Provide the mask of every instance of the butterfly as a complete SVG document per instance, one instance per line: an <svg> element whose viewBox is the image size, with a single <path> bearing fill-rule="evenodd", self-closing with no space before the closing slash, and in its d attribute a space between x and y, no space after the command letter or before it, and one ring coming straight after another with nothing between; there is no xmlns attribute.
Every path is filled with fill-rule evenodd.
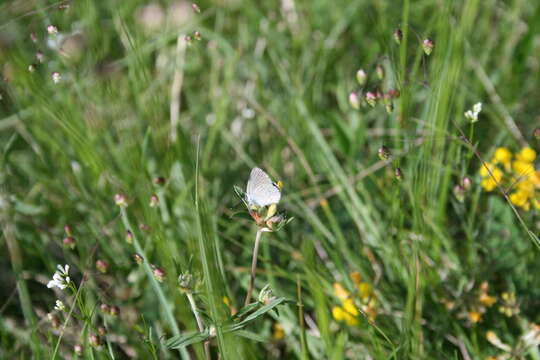
<svg viewBox="0 0 540 360"><path fill-rule="evenodd" d="M246 190L246 200L250 208L253 207L257 208L266 206L276 204L280 201L281 195L280 187L274 182L271 179L264 171L257 167L254 167L251 171Z"/></svg>

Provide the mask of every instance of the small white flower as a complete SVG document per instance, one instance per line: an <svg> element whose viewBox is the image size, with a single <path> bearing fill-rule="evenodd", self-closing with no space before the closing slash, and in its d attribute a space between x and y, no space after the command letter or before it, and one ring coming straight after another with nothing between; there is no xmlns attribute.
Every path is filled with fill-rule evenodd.
<svg viewBox="0 0 540 360"><path fill-rule="evenodd" d="M48 25L47 28L47 32L52 35L54 35L58 33L58 28L56 26L52 25Z"/></svg>
<svg viewBox="0 0 540 360"><path fill-rule="evenodd" d="M53 276L52 280L48 282L47 287L50 288L57 287L61 289L62 290L66 288L69 284L70 283L69 270L70 266L66 264L63 268L61 265L57 265L57 269L58 269L53 275Z"/></svg>
<svg viewBox="0 0 540 360"><path fill-rule="evenodd" d="M61 78L61 77L60 73L56 72L53 72L52 75L52 79L55 84L60 82Z"/></svg>
<svg viewBox="0 0 540 360"><path fill-rule="evenodd" d="M56 301L54 309L60 311L65 311L66 309L66 308L64 304L61 300L56 300Z"/></svg>
<svg viewBox="0 0 540 360"><path fill-rule="evenodd" d="M482 110L482 103L479 102L474 105L473 106L472 110L468 110L464 113L465 117L471 121L473 123L478 121L478 116L479 114Z"/></svg>

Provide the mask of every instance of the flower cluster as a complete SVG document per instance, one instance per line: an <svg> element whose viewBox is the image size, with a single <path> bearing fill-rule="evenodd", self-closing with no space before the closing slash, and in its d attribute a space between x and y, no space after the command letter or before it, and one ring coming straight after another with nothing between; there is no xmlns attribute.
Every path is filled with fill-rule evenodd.
<svg viewBox="0 0 540 360"><path fill-rule="evenodd" d="M480 169L481 185L488 192L493 191L498 185L502 185L507 191L511 191L509 198L512 203L528 212L531 208L540 209L540 169L535 169L534 162L537 156L535 150L529 147L522 148L518 153L514 154L504 146L496 149L493 157L490 162L482 165Z"/></svg>
<svg viewBox="0 0 540 360"><path fill-rule="evenodd" d="M502 352L495 356L490 356L485 359L488 360L507 360L516 358L521 359L523 355L531 349L540 346L540 325L531 322L528 329L521 335L516 343L512 346L502 341L494 330L490 330L486 332L486 340L492 345Z"/></svg>
<svg viewBox="0 0 540 360"><path fill-rule="evenodd" d="M48 282L47 287L50 288L57 287L62 290L68 287L70 283L69 270L70 266L66 264L63 268L61 265L57 265L57 269L58 269L53 275L53 276L52 280Z"/></svg>
<svg viewBox="0 0 540 360"><path fill-rule="evenodd" d="M336 282L333 285L335 295L341 302L341 306L334 306L332 309L332 314L335 320L345 323L350 326L356 326L359 322L359 316L361 312L371 321L373 322L377 315L377 301L374 295L372 286L369 283L362 281L361 276L358 272L352 272L350 276L356 287L355 292L352 294L344 288L342 284Z"/></svg>

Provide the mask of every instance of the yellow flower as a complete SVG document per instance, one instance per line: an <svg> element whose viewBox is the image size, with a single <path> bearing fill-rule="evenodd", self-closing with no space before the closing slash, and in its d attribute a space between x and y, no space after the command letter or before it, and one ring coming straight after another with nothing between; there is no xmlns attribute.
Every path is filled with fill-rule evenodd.
<svg viewBox="0 0 540 360"><path fill-rule="evenodd" d="M361 275L360 273L355 271L350 273L350 276L353 282L357 285L359 285L361 282Z"/></svg>
<svg viewBox="0 0 540 360"><path fill-rule="evenodd" d="M494 180L494 179L490 177L491 178L487 178L481 181L481 185L487 192L491 192L492 191L496 188L497 184Z"/></svg>
<svg viewBox="0 0 540 360"><path fill-rule="evenodd" d="M346 299L343 303L343 309L349 314L355 316L355 317L359 315L359 312L355 305L353 300L351 299Z"/></svg>
<svg viewBox="0 0 540 360"><path fill-rule="evenodd" d="M482 316L480 312L476 311L469 311L467 315L468 315L469 321L474 324L479 322L482 320Z"/></svg>
<svg viewBox="0 0 540 360"><path fill-rule="evenodd" d="M523 208L527 211L528 211L530 207L528 199L529 197L529 192L520 190L518 190L510 195L510 201L515 205Z"/></svg>
<svg viewBox="0 0 540 360"><path fill-rule="evenodd" d="M516 156L517 159L521 161L526 162L532 163L535 159L536 158L536 154L535 150L529 147L524 147Z"/></svg>
<svg viewBox="0 0 540 360"><path fill-rule="evenodd" d="M276 322L273 327L273 336L272 336L274 340L280 340L284 338L285 334L285 332L282 325L281 324Z"/></svg>
<svg viewBox="0 0 540 360"><path fill-rule="evenodd" d="M482 165L479 172L482 177L486 177L490 176L490 172L492 172L494 168L496 168L495 164L491 163L484 163L486 164L482 164Z"/></svg>
<svg viewBox="0 0 540 360"><path fill-rule="evenodd" d="M362 300L365 301L366 301L371 297L372 293L372 288L370 284L363 282L358 285L359 294Z"/></svg>
<svg viewBox="0 0 540 360"><path fill-rule="evenodd" d="M535 187L540 188L540 170L536 170L529 178L529 179L533 184Z"/></svg>
<svg viewBox="0 0 540 360"><path fill-rule="evenodd" d="M349 293L341 284L336 282L333 285L335 295L342 301L348 298L349 298L350 294Z"/></svg>
<svg viewBox="0 0 540 360"><path fill-rule="evenodd" d="M493 157L493 162L498 163L506 164L510 163L512 157L512 153L505 147L500 147L496 149L496 150Z"/></svg>
<svg viewBox="0 0 540 360"><path fill-rule="evenodd" d="M355 326L359 324L359 319L346 312L345 313L345 321L348 326Z"/></svg>
<svg viewBox="0 0 540 360"><path fill-rule="evenodd" d="M516 175L523 177L534 175L535 171L533 164L525 161L515 161L512 163L512 167Z"/></svg>
<svg viewBox="0 0 540 360"><path fill-rule="evenodd" d="M526 180L521 179L517 179L517 183L516 188L520 191L526 192L529 193L533 193L534 191L534 186L533 182L529 179L524 179Z"/></svg>
<svg viewBox="0 0 540 360"><path fill-rule="evenodd" d="M332 315L335 320L340 321L344 320L345 316L345 312L342 308L338 306L334 306L332 309Z"/></svg>
<svg viewBox="0 0 540 360"><path fill-rule="evenodd" d="M488 307L490 307L497 301L496 297L490 296L488 293L489 285L487 281L485 281L481 283L480 287L479 302Z"/></svg>

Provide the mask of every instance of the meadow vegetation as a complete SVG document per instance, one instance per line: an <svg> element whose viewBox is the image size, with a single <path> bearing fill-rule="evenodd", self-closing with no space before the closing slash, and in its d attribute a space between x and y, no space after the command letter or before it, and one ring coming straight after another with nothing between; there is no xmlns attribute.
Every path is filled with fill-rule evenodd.
<svg viewBox="0 0 540 360"><path fill-rule="evenodd" d="M536 157L540 149L540 2L517 0L360 0L202 1L195 4L181 0L145 1L3 1L0 7L0 359L461 359L540 359L540 217L540 166ZM245 198L246 183L252 168L261 167L282 189L279 204L254 212Z"/></svg>

